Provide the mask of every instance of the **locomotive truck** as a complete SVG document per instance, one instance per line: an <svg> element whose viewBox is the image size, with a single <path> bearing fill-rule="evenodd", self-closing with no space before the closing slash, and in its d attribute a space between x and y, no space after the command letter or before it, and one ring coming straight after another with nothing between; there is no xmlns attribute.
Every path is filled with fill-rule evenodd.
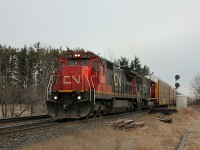
<svg viewBox="0 0 200 150"><path fill-rule="evenodd" d="M79 118L91 116L101 115L124 112L141 110L149 107L153 107L161 105L166 105L174 103L174 92L173 88L158 78L152 79L148 77L144 77L139 75L134 71L127 68L119 68L114 65L114 63L99 56L93 53L94 52L67 52L61 56L58 60L58 67L53 73L50 79L47 90L47 101L46 101L48 113L50 116L60 118Z"/></svg>

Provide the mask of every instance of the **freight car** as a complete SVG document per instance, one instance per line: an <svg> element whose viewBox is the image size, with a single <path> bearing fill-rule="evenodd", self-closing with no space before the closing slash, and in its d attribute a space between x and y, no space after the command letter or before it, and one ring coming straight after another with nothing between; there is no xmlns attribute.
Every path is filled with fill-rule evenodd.
<svg viewBox="0 0 200 150"><path fill-rule="evenodd" d="M176 105L175 104L175 92L174 88L167 83L162 80L159 78L155 76L150 76L152 77L147 76L147 78L151 78L151 100L155 100L153 101L156 102L157 106Z"/></svg>
<svg viewBox="0 0 200 150"><path fill-rule="evenodd" d="M90 116L100 115L123 112L140 110L148 107L150 103L159 105L159 102L161 102L162 96L158 94L159 89L161 92L161 85L159 82L153 81L145 77L140 76L134 71L127 68L121 68L115 67L114 63L107 60L91 52L69 52L64 54L59 58L58 63L59 64L57 70L55 70L49 81L47 92L47 100L46 102L49 115L59 118L78 118Z"/></svg>

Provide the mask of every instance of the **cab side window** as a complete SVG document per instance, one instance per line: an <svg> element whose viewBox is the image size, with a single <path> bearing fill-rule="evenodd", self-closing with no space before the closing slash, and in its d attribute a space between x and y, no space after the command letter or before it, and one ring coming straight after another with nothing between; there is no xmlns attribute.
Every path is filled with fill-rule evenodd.
<svg viewBox="0 0 200 150"><path fill-rule="evenodd" d="M101 74L104 74L104 67L105 69L104 65L101 65Z"/></svg>
<svg viewBox="0 0 200 150"><path fill-rule="evenodd" d="M66 62L61 62L60 65L60 70L62 70L63 66L66 66Z"/></svg>
<svg viewBox="0 0 200 150"><path fill-rule="evenodd" d="M98 69L98 63L99 62L95 61L93 63L93 71L97 71Z"/></svg>
<svg viewBox="0 0 200 150"><path fill-rule="evenodd" d="M89 64L89 60L81 60L81 65L86 66L90 65Z"/></svg>

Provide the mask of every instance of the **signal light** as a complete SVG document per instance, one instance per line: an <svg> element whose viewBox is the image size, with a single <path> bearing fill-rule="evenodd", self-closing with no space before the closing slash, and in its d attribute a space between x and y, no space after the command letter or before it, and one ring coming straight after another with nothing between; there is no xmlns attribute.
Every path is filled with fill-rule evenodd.
<svg viewBox="0 0 200 150"><path fill-rule="evenodd" d="M180 86L179 82L178 84L177 81L178 80L180 79L180 75L175 75L175 86L177 90Z"/></svg>
<svg viewBox="0 0 200 150"><path fill-rule="evenodd" d="M179 83L175 83L175 87L177 88L181 86L180 85Z"/></svg>
<svg viewBox="0 0 200 150"><path fill-rule="evenodd" d="M181 76L177 75L175 77L176 80L180 79L180 77Z"/></svg>

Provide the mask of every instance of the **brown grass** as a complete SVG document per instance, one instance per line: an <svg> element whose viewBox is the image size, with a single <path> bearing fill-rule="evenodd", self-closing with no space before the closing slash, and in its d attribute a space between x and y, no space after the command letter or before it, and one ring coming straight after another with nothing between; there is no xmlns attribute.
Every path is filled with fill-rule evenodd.
<svg viewBox="0 0 200 150"><path fill-rule="evenodd" d="M196 119L197 118L199 113L192 108L190 107L186 108L185 108L181 110L183 114L184 115L190 118Z"/></svg>
<svg viewBox="0 0 200 150"><path fill-rule="evenodd" d="M79 150L86 150L84 149L91 150L130 150L134 149L145 150L153 150L160 149L162 150L169 149L169 150L178 148L179 139L183 133L185 129L187 129L198 117L199 113L192 108L181 109L178 113L173 114L169 117L173 117L173 123L170 124L164 123L158 120L159 114L151 114L141 117L138 121L144 121L148 129L142 130L141 128L125 130L115 129L111 127L103 125L99 125L94 129L87 130L79 133L75 133L74 135L66 135L49 141L44 143L44 142L22 148L25 150L36 150L34 149L40 150L47 149L54 150L52 149ZM191 144L195 148L196 144Z"/></svg>

